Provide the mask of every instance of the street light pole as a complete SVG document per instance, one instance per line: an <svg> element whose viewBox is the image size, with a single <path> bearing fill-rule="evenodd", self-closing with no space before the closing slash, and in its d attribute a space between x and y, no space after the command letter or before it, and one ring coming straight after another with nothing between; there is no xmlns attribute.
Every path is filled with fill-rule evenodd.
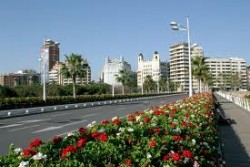
<svg viewBox="0 0 250 167"><path fill-rule="evenodd" d="M192 69L191 64L192 66L191 61L191 47L190 42L191 44L190 39L190 31L189 22L189 18L187 17L186 27L176 23L177 22L172 22L170 23L171 29L177 31L182 30L187 31L188 44L188 48L189 64L189 96L190 98L193 94L192 89L193 91L192 86Z"/></svg>
<svg viewBox="0 0 250 167"><path fill-rule="evenodd" d="M191 48L190 43L191 45L190 40L190 32L189 23L189 19L187 16L187 29L188 43L189 57L189 97L193 96L192 95L192 75L191 60Z"/></svg>
<svg viewBox="0 0 250 167"><path fill-rule="evenodd" d="M141 70L141 80L142 86L141 91L142 89L142 96L144 94L143 81L144 83L143 78L143 70Z"/></svg>

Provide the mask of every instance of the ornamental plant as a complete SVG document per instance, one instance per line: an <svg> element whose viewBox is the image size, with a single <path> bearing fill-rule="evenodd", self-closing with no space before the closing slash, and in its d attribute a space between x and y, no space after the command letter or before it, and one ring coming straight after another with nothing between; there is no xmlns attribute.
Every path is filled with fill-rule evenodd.
<svg viewBox="0 0 250 167"><path fill-rule="evenodd" d="M115 117L111 120L104 120L99 123L94 122L85 127L80 127L78 131L69 134L64 138L56 136L47 142L41 141L38 137L29 143L29 148L24 149L16 148L12 145L10 147L10 153L6 155L0 156L0 166L18 166L22 167L29 166L44 166L48 167L60 166L73 167L71 166L92 167L136 167L140 166L145 167L157 167L161 166L166 167L172 167L179 166L188 167L192 166L196 167L203 166L219 166L220 158L219 140L217 132L216 121L213 109L213 101L212 94L210 92L200 94L175 102L165 104L161 106L153 106L144 111L137 111L124 118Z"/></svg>

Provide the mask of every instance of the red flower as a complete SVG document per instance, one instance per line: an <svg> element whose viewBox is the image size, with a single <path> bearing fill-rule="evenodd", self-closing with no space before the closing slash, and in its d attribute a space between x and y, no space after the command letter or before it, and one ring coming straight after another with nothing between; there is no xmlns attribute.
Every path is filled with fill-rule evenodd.
<svg viewBox="0 0 250 167"><path fill-rule="evenodd" d="M98 140L106 142L108 139L108 137L106 133L102 133L98 136Z"/></svg>
<svg viewBox="0 0 250 167"><path fill-rule="evenodd" d="M173 153L171 156L171 157L174 161L178 161L182 158L181 157L178 153Z"/></svg>
<svg viewBox="0 0 250 167"><path fill-rule="evenodd" d="M77 147L75 146L69 146L65 148L62 150L61 158L62 157L63 158L67 157L70 153L74 153L77 149Z"/></svg>
<svg viewBox="0 0 250 167"><path fill-rule="evenodd" d="M77 146L80 147L81 147L86 143L87 139L87 138L88 137L84 136L77 142Z"/></svg>
<svg viewBox="0 0 250 167"><path fill-rule="evenodd" d="M183 121L182 121L181 125L183 126L181 127L186 127L187 126L187 122Z"/></svg>
<svg viewBox="0 0 250 167"><path fill-rule="evenodd" d="M53 141L53 143L57 144L55 143L60 143L62 139L62 137L58 136L54 136Z"/></svg>
<svg viewBox="0 0 250 167"><path fill-rule="evenodd" d="M144 119L145 123L149 123L150 121L150 119L147 115Z"/></svg>
<svg viewBox="0 0 250 167"><path fill-rule="evenodd" d="M161 129L159 128L154 128L153 131L155 133L160 133Z"/></svg>
<svg viewBox="0 0 250 167"><path fill-rule="evenodd" d="M162 159L163 161L167 161L169 159L169 155L165 154L167 155L164 155Z"/></svg>
<svg viewBox="0 0 250 167"><path fill-rule="evenodd" d="M111 123L107 120L103 120L102 119L101 124L108 124Z"/></svg>
<svg viewBox="0 0 250 167"><path fill-rule="evenodd" d="M39 138L38 138L34 139L34 140L30 142L29 146L30 148L34 148L38 147L42 144L42 140Z"/></svg>
<svg viewBox="0 0 250 167"><path fill-rule="evenodd" d="M177 123L172 122L170 126L171 128L175 128L176 124Z"/></svg>
<svg viewBox="0 0 250 167"><path fill-rule="evenodd" d="M152 140L149 142L149 146L151 147L155 147L156 145L156 141Z"/></svg>
<svg viewBox="0 0 250 167"><path fill-rule="evenodd" d="M129 166L132 165L132 160L130 159L125 159L125 164Z"/></svg>
<svg viewBox="0 0 250 167"><path fill-rule="evenodd" d="M193 156L192 152L189 150L184 150L183 152L183 156L187 158L192 158Z"/></svg>
<svg viewBox="0 0 250 167"><path fill-rule="evenodd" d="M182 140L181 136L173 136L173 140L181 142L179 141L183 141Z"/></svg>
<svg viewBox="0 0 250 167"><path fill-rule="evenodd" d="M82 128L79 128L78 132L82 134L85 133L86 129L87 128L80 127Z"/></svg>
<svg viewBox="0 0 250 167"><path fill-rule="evenodd" d="M135 117L132 115L128 115L127 118L129 121L134 122L135 121Z"/></svg>
<svg viewBox="0 0 250 167"><path fill-rule="evenodd" d="M26 156L24 157L28 156L32 156L38 153L34 150L30 149L24 149L23 152L23 156Z"/></svg>
<svg viewBox="0 0 250 167"><path fill-rule="evenodd" d="M117 118L118 119L115 119L112 121L115 125L119 125L121 122L121 120Z"/></svg>
<svg viewBox="0 0 250 167"><path fill-rule="evenodd" d="M91 137L94 138L98 136L100 134L97 132L93 132L92 134L91 132Z"/></svg>

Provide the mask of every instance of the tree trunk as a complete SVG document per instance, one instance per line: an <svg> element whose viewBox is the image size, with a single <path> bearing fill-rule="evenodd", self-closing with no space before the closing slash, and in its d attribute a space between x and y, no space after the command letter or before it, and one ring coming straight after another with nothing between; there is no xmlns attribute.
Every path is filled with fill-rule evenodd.
<svg viewBox="0 0 250 167"><path fill-rule="evenodd" d="M76 82L74 78L73 81L73 97L76 98Z"/></svg>
<svg viewBox="0 0 250 167"><path fill-rule="evenodd" d="M126 86L122 85L122 92L123 96L125 92L125 87Z"/></svg>

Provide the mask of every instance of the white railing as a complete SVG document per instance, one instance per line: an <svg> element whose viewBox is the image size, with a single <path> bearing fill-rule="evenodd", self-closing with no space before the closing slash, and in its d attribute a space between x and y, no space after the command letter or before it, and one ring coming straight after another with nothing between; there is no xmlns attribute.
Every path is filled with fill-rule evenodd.
<svg viewBox="0 0 250 167"><path fill-rule="evenodd" d="M245 97L241 97L239 96L233 95L229 92L218 92L216 93L223 97L230 101L231 101L241 107L248 111L250 111L250 99Z"/></svg>

